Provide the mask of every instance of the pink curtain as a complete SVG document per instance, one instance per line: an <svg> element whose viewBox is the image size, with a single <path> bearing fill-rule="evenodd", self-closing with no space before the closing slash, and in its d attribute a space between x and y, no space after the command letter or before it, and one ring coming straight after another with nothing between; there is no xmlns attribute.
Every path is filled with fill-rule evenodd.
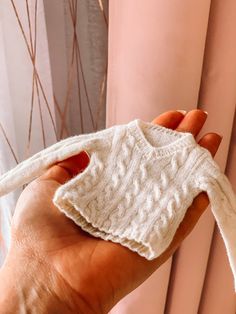
<svg viewBox="0 0 236 314"><path fill-rule="evenodd" d="M183 109L190 110L197 107L209 111L209 117L199 137L204 133L214 131L223 135L223 141L216 157L218 163L227 174L236 191L236 169L235 158L236 152L234 119L236 98L236 3L232 0L218 1L203 0L196 2L185 0L166 1L152 0L145 2L137 0L110 1L109 16L107 105L106 126L129 121L137 117L149 121L162 112L171 109ZM236 300L233 291L233 279L223 243L209 207L191 234L184 242L174 256L170 259L145 282L122 300L111 310L110 314L172 313L191 314L195 313L234 314L236 310Z"/></svg>

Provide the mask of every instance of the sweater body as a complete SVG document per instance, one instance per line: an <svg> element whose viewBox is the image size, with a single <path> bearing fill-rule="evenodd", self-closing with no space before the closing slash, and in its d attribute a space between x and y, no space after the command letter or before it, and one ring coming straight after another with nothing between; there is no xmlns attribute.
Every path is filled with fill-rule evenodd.
<svg viewBox="0 0 236 314"><path fill-rule="evenodd" d="M87 169L81 174L59 188L56 192L53 200L56 206L84 230L97 237L120 243L125 246L150 260L160 255L169 245L188 208L199 191L193 179L197 174L198 165L207 155L196 145L191 142L188 146L179 148L167 153L156 154L149 150L145 151L143 145L137 145L138 138L136 133L124 126L119 126L115 130L111 146L107 150L98 148L89 150L91 161Z"/></svg>

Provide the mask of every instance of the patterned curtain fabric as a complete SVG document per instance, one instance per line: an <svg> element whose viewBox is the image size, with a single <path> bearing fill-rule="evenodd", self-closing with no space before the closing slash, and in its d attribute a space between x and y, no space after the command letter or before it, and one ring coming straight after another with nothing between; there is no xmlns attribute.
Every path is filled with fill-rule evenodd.
<svg viewBox="0 0 236 314"><path fill-rule="evenodd" d="M0 4L0 169L3 173L27 157L67 136L94 131L119 123L125 123L136 117L149 121L165 110L200 108L209 111L209 116L199 138L206 132L217 132L223 135L221 146L215 158L236 189L236 87L236 3L232 0L200 0L196 2L185 0L166 1L154 0L128 0L110 1L108 11L108 0L2 0ZM139 287L123 299L111 310L110 314L210 314L236 314L236 301L233 289L233 280L223 242L209 207L193 231L173 256ZM2 264L9 246L11 218L20 189L0 199L0 264Z"/></svg>
<svg viewBox="0 0 236 314"><path fill-rule="evenodd" d="M107 44L108 22L107 1L79 0L5 0L0 2L0 145L0 172L4 172L31 155L65 137L77 134L96 131L105 127L105 115L107 60ZM0 199L0 265L3 261L10 241L9 235L11 219L17 197L21 191L16 191Z"/></svg>

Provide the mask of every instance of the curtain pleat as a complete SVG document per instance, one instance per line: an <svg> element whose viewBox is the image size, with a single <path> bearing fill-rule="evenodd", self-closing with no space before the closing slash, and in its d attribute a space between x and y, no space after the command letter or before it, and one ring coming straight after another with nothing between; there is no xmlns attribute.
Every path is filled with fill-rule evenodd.
<svg viewBox="0 0 236 314"><path fill-rule="evenodd" d="M52 84L48 51L47 34L46 30L45 19L42 0L37 2L37 19L35 23L35 7L33 2L28 2L28 8L29 16L26 12L26 3L19 0L7 1L1 4L2 16L1 20L4 34L4 49L6 53L6 62L8 77L15 129L15 134L18 153L19 161L34 153L40 149L54 143L56 139L55 118L55 113L53 101ZM34 44L37 53L34 64L33 59L32 46L34 50ZM38 76L37 84L34 74L34 68ZM35 25L37 28L35 37ZM30 29L29 26L29 18L30 20Z"/></svg>
<svg viewBox="0 0 236 314"><path fill-rule="evenodd" d="M232 184L235 176L235 164L231 163L226 168L227 154L229 150L228 160L232 159L235 147L235 126L233 130L233 120L235 112L236 94L235 86L236 84L236 45L235 41L236 13L236 5L234 1L225 1L224 4L219 1L213 1L211 11L211 23L209 26L209 37L207 49L205 71L203 71L203 87L201 96L204 100L208 99L209 105L216 118L211 124L225 137L219 154L219 162L226 171ZM233 279L222 238L216 225L215 231L213 236L211 250L208 263L199 311L201 313L208 313L209 310L216 314L224 312L231 314L236 313L236 302L235 295L233 291ZM236 189L236 184L234 183L234 189Z"/></svg>
<svg viewBox="0 0 236 314"><path fill-rule="evenodd" d="M213 0L211 8L210 22L208 32L208 40L206 50L205 64L203 74L202 86L200 95L201 103L207 104L212 117L210 126L223 135L223 141L218 156L219 163L228 175L232 183L236 173L235 169L236 165L231 162L231 166L227 165L227 160L232 160L233 150L234 149L233 142L235 139L233 124L236 106L236 44L235 40L236 18L236 5L235 1L229 0L222 2L218 0ZM204 313L212 312L217 314L224 313L234 314L236 311L236 300L233 288L233 279L222 238L216 225L212 241L211 252L209 257L199 312ZM236 185L234 184L234 190L236 190Z"/></svg>
<svg viewBox="0 0 236 314"><path fill-rule="evenodd" d="M107 58L107 30L108 26L107 11L107 0L100 1L86 0L58 0L54 1L40 0L5 0L0 2L0 145L0 169L2 174L31 155L52 144L63 137L81 133L95 131L105 126L105 101ZM11 193L0 199L0 266L4 260L10 240L10 224L16 201L22 189Z"/></svg>
<svg viewBox="0 0 236 314"><path fill-rule="evenodd" d="M123 0L119 1L111 1L109 7L110 22L109 27L109 41L107 107L107 126L120 122L125 122L138 116L148 121L163 111L170 109L190 109L197 106L198 95L200 82L209 11L210 1L201 0L195 3L185 0L171 2L156 0L150 0L145 3L140 0Z"/></svg>
<svg viewBox="0 0 236 314"><path fill-rule="evenodd" d="M0 2L0 45L1 49L0 60L0 136L0 145L1 153L0 162L1 174L13 167L22 160L37 151L54 142L56 138L48 112L48 108L42 107L40 112L40 107L43 103L41 91L39 91L38 102L35 101L34 110L31 110L32 102L33 68L32 61L23 36L29 42L29 49L31 49L30 37L34 32L30 33L28 26L28 18L26 12L26 4L19 1L10 1ZM0 252L0 264L2 264L9 246L10 240L10 225L16 202L22 189L18 189L12 193L1 198L0 201L0 237L1 243ZM43 11L39 2L39 7L38 22L41 26L38 32L38 39L41 39L41 44L38 48L38 57L35 63L39 74L44 82L45 86L45 93L49 99L51 90L50 75L48 71L47 47L46 34ZM34 20L33 15L34 7L29 4L28 10L31 21ZM44 138L42 135L42 124L41 115L44 122ZM50 109L53 119L53 108L51 105ZM30 127L30 116L32 120L33 127ZM36 89L34 89L34 97L37 98L36 93ZM34 23L30 26L34 28Z"/></svg>
<svg viewBox="0 0 236 314"><path fill-rule="evenodd" d="M144 313L150 314L163 313L163 309L165 308L166 296L167 289L169 281L169 276L171 265L171 261L164 264L160 267L158 271L154 272L146 281L127 296L120 301L109 313L112 314L138 314Z"/></svg>
<svg viewBox="0 0 236 314"><path fill-rule="evenodd" d="M191 2L175 1L175 5L156 1L150 1L144 6L142 1L110 2L109 50L109 56L107 100L107 126L139 117L151 121L157 114L170 109L184 109L189 110L197 107L209 111L209 116L207 122L198 138L207 132L218 132L224 136L220 151L216 154L216 160L224 171L226 165L235 109L235 68L236 60L234 34L235 30L234 5L232 1L219 5L219 1L198 2L196 6ZM223 243L217 227L214 233L215 222L209 206L196 227L174 255L172 266L170 259L142 285L123 299L112 309L111 313L193 313L222 313L221 308L227 309L226 313L233 314L235 310L235 298L233 293L232 276ZM168 292L166 283L169 279ZM221 298L214 299L220 294Z"/></svg>
<svg viewBox="0 0 236 314"><path fill-rule="evenodd" d="M199 313L208 313L210 309L214 313L236 313L236 300L235 295L232 288L233 283L232 280L232 276L227 257L225 252L225 248L218 229L215 227L215 231L212 245L211 254L209 262L207 274L206 275L204 288L202 294L201 305L200 303ZM235 164L236 156L236 115L235 115L230 148L226 171L227 174L234 188L236 188L236 162ZM210 295L214 295L214 299Z"/></svg>
<svg viewBox="0 0 236 314"><path fill-rule="evenodd" d="M235 297L233 289L233 279L223 242L209 207L191 234L181 246L174 258L174 271L168 296L168 309L167 313L212 313L216 314L225 313L234 314L236 309L235 302ZM221 167L222 171L225 171L233 126L233 119L235 111L236 95L236 56L235 27L236 15L235 10L236 6L234 1L227 1L223 3L219 1L212 1L210 12L201 83L201 87L199 93L199 107L209 112L209 116L206 124L203 128L199 137L204 133L214 131L223 135L223 140L220 149L215 158Z"/></svg>
<svg viewBox="0 0 236 314"><path fill-rule="evenodd" d="M0 49L0 96L0 130L4 132L4 136L0 137L0 152L7 151L7 154L0 154L0 173L4 173L8 169L16 164L16 156L12 155L12 146L7 143L12 143L13 146L16 147L15 136L15 130L13 118L13 114L11 101L10 94L6 63L6 55L4 49ZM4 196L0 200L0 263L0 267L3 263L10 244L10 235L11 219L13 210L15 205L16 197L15 193L13 194ZM4 39L2 25L0 18L0 47L4 47ZM4 105L7 103L7 107ZM15 150L13 154L16 154Z"/></svg>
<svg viewBox="0 0 236 314"><path fill-rule="evenodd" d="M107 125L125 122L137 117L147 120L151 120L161 112L171 109L183 109L190 110L197 107L206 37L210 5L210 1L201 1L195 4L185 1L175 1L176 4L159 1L149 1L147 6L141 1L115 1L110 3L109 12L110 20L109 29L107 107ZM112 309L111 313L149 313L164 313L167 300L167 292L171 266L170 258L157 272L138 288L123 299ZM207 261L210 246L206 246L205 253ZM182 312L174 311L174 313L197 313L195 312ZM200 281L204 282L204 271ZM198 309L198 300L194 307ZM152 280L155 275L158 280Z"/></svg>
<svg viewBox="0 0 236 314"><path fill-rule="evenodd" d="M44 0L44 4L48 39L50 62L53 83L54 103L56 108L58 133L60 137L65 137L71 134L76 134L88 132L92 132L105 127L105 115L107 59L107 34L108 30L107 19L107 1L100 2L92 0L80 1ZM103 5L102 9L99 5Z"/></svg>

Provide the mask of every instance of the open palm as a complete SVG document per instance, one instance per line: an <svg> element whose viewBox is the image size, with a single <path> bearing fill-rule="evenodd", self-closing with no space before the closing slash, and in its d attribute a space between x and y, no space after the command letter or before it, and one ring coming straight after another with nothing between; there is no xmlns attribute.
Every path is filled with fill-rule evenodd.
<svg viewBox="0 0 236 314"><path fill-rule="evenodd" d="M106 313L123 297L134 289L150 276L154 271L170 257L194 227L209 203L207 195L203 192L197 196L185 215L184 219L180 225L171 244L163 254L154 260L149 261L120 244L96 238L85 232L57 209L52 202L53 195L58 187L86 167L89 161L87 154L83 152L78 155L51 167L44 175L34 181L25 188L18 201L12 224L12 243L8 259L14 257L16 244L25 252L31 252L30 255L40 259L49 268L53 278L58 281L57 288L63 290L60 295L64 293L75 307L82 302L84 313ZM176 130L190 132L195 136L199 133L205 121L207 116L202 110L192 110L185 116L177 111L169 111L156 118L151 122ZM214 156L219 146L222 137L214 133L208 133L200 139L199 144L208 149Z"/></svg>

